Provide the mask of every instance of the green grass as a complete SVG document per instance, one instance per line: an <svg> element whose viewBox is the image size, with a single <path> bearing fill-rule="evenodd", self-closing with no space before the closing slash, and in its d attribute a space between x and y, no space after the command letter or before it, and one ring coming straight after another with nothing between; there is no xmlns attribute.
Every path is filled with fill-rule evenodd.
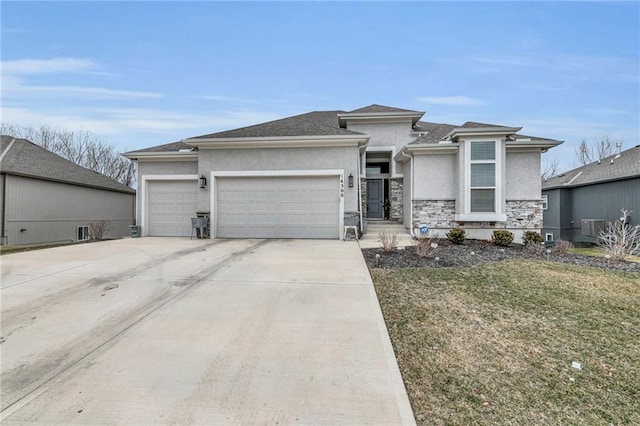
<svg viewBox="0 0 640 426"><path fill-rule="evenodd" d="M517 424L640 424L640 275L546 262L513 261L496 263L473 268L373 270L372 275L388 328L417 422L424 425ZM582 370L572 368L572 360L582 363Z"/></svg>
<svg viewBox="0 0 640 426"><path fill-rule="evenodd" d="M79 244L74 242L69 242L67 243L61 243L49 244L26 246L12 246L0 245L0 255L10 254L15 253L37 250L51 248L63 246L75 244Z"/></svg>
<svg viewBox="0 0 640 426"><path fill-rule="evenodd" d="M601 248L597 247L585 247L583 248L574 248L570 249L570 252L586 256L599 257L604 257L604 252ZM640 256L627 255L626 260L631 262L640 263Z"/></svg>

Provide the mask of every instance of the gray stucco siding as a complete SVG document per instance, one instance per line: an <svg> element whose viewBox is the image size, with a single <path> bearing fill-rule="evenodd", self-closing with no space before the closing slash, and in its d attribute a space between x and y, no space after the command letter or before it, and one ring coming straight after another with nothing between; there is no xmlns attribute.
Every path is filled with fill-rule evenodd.
<svg viewBox="0 0 640 426"><path fill-rule="evenodd" d="M323 147L301 148L268 148L234 149L217 149L213 150L201 149L199 153L199 165L198 174L209 177L212 171L272 171L319 170L344 170L345 184L345 193L344 208L345 212L358 211L358 195L357 191L358 163L359 158L358 149L354 147ZM201 210L210 210L210 189L200 192L198 207ZM347 178L350 174L354 176L354 187L348 188Z"/></svg>
<svg viewBox="0 0 640 426"><path fill-rule="evenodd" d="M63 241L74 241L77 237L77 227L88 225L92 222L103 220L109 221L110 230L106 238L118 238L130 235L130 226L133 222L135 194L130 194L10 175L6 175L6 184L5 226L7 238L6 243L10 245L45 243Z"/></svg>
<svg viewBox="0 0 640 426"><path fill-rule="evenodd" d="M505 170L506 168L505 197L508 200L526 200L541 199L540 157L540 152L507 152L506 153Z"/></svg>
<svg viewBox="0 0 640 426"><path fill-rule="evenodd" d="M443 154L435 155L415 155L413 160L415 169L414 182L415 186L414 193L414 199L448 200L457 198L456 190L457 186L456 171L456 163L457 159L455 154Z"/></svg>
<svg viewBox="0 0 640 426"><path fill-rule="evenodd" d="M347 125L347 129L353 131L370 135L368 147L382 146L396 146L396 154L403 147L414 140L416 137L411 135L412 124L411 119L406 119L401 122L387 123L360 123L349 121Z"/></svg>
<svg viewBox="0 0 640 426"><path fill-rule="evenodd" d="M138 164L138 172L139 178L138 182L141 182L140 176L145 175L158 175L181 174L196 174L198 171L198 161L157 161L153 162L147 161L140 161Z"/></svg>

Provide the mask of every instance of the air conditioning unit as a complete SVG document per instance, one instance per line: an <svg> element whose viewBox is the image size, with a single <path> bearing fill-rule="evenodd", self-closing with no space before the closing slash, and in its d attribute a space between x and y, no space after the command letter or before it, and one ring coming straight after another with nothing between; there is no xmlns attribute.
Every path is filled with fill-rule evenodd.
<svg viewBox="0 0 640 426"><path fill-rule="evenodd" d="M582 227L582 234L585 236L591 236L596 237L600 236L601 231L604 231L605 227L605 222L601 219L582 219L581 223Z"/></svg>

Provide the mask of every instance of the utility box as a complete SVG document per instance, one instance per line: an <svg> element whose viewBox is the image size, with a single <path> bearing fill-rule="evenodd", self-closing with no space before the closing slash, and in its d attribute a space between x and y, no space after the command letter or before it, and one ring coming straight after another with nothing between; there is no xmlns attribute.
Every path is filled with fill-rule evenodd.
<svg viewBox="0 0 640 426"><path fill-rule="evenodd" d="M581 219L582 231L582 235L586 236L599 237L601 232L604 231L605 227L604 220L602 219Z"/></svg>
<svg viewBox="0 0 640 426"><path fill-rule="evenodd" d="M132 238L136 238L140 237L140 226L136 225L130 225L131 235Z"/></svg>

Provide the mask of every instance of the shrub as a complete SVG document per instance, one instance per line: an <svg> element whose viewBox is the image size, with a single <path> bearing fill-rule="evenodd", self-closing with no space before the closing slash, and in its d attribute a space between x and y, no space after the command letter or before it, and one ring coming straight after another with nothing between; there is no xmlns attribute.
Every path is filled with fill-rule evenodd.
<svg viewBox="0 0 640 426"><path fill-rule="evenodd" d="M512 243L514 236L512 232L505 230L494 230L492 236L492 241L494 245L507 247Z"/></svg>
<svg viewBox="0 0 640 426"><path fill-rule="evenodd" d="M417 254L421 257L426 258L432 257L438 250L438 244L431 238L419 238L414 241L415 249Z"/></svg>
<svg viewBox="0 0 640 426"><path fill-rule="evenodd" d="M544 240L543 237L539 232L535 231L525 231L523 237L523 242L525 245L534 244L540 245Z"/></svg>
<svg viewBox="0 0 640 426"><path fill-rule="evenodd" d="M379 239L381 243L384 252L392 252L397 247L398 241L398 233L392 233L388 231L382 231L379 235Z"/></svg>
<svg viewBox="0 0 640 426"><path fill-rule="evenodd" d="M570 250L574 246L571 242L563 240L558 240L553 247L553 251L555 255L562 256L566 256Z"/></svg>
<svg viewBox="0 0 640 426"><path fill-rule="evenodd" d="M530 254L538 256L544 254L546 251L546 247L544 244L532 242L527 242L529 243L525 243L525 250Z"/></svg>
<svg viewBox="0 0 640 426"><path fill-rule="evenodd" d="M102 220L98 221L89 223L89 234L91 240L100 240L104 239L107 234L109 233L110 229L109 221Z"/></svg>
<svg viewBox="0 0 640 426"><path fill-rule="evenodd" d="M454 244L459 245L463 244L466 238L466 231L463 229L459 227L455 227L450 230L446 235L447 239Z"/></svg>

